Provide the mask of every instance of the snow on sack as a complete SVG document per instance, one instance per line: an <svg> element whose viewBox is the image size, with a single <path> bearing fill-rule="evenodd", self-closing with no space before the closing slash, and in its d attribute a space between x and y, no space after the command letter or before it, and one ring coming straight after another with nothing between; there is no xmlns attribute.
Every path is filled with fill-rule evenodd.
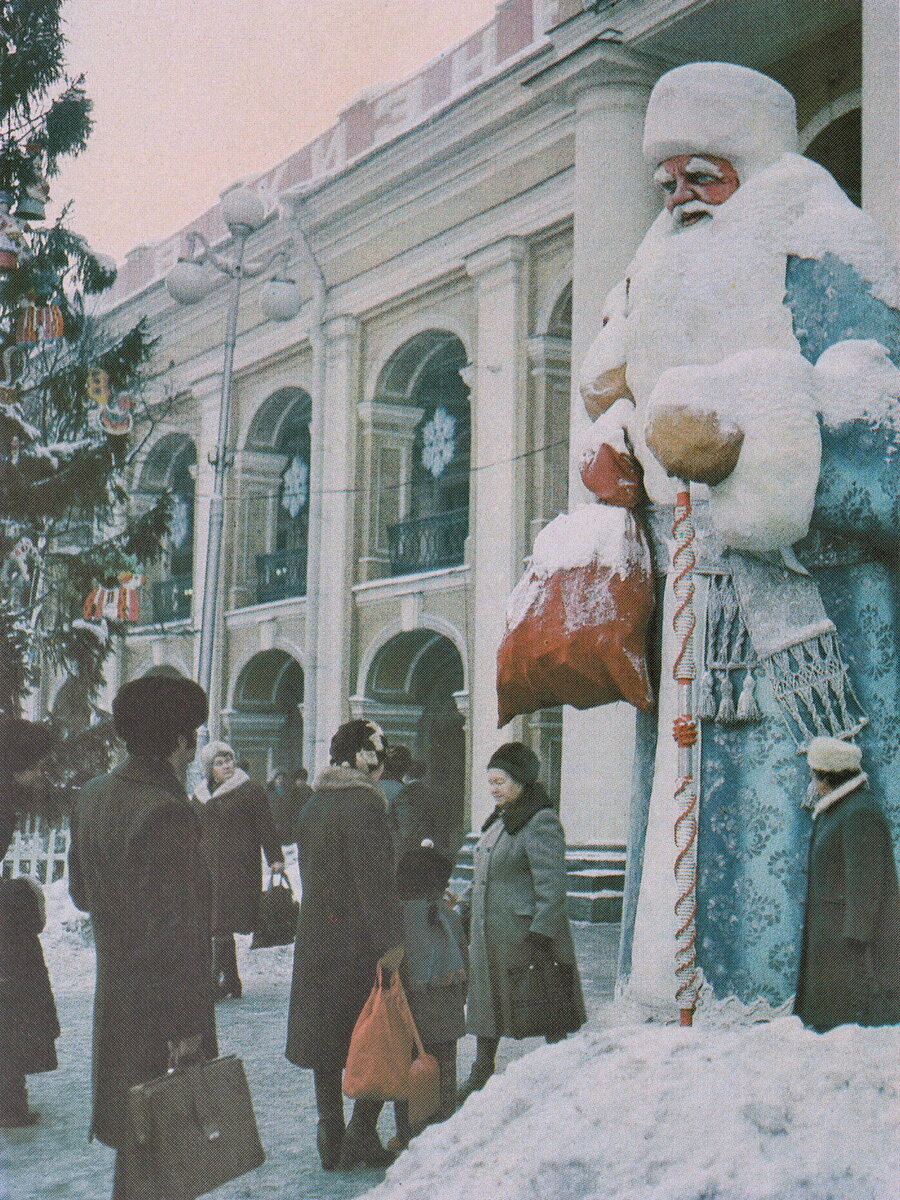
<svg viewBox="0 0 900 1200"><path fill-rule="evenodd" d="M523 1056L471 1097L451 1121L429 1127L391 1167L383 1184L366 1194L369 1200L454 1200L467 1196L489 1196L494 1200L856 1200L894 1200L900 1175L900 1147L895 1133L900 1116L897 1029L842 1026L823 1036L804 1029L796 1017L750 1027L712 1028L631 1024L576 1036Z"/></svg>
<svg viewBox="0 0 900 1200"><path fill-rule="evenodd" d="M650 551L643 531L629 508L589 502L552 520L537 536L529 568L508 599L506 633L498 651L497 691L500 728L517 715L563 704L583 709L623 699L646 711L653 699L645 658L645 636L653 604Z"/></svg>

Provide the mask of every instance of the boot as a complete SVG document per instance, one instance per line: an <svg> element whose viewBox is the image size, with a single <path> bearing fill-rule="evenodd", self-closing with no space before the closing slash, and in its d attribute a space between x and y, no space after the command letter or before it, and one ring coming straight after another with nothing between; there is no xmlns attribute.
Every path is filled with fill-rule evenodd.
<svg viewBox="0 0 900 1200"><path fill-rule="evenodd" d="M343 1123L332 1120L319 1120L317 1126L317 1146L323 1170L332 1171L337 1170L340 1162L344 1131Z"/></svg>
<svg viewBox="0 0 900 1200"><path fill-rule="evenodd" d="M457 1094L457 1105L462 1105L473 1092L482 1089L495 1070L495 1058L500 1039L478 1036L477 1041L476 1058L472 1065L468 1079Z"/></svg>
<svg viewBox="0 0 900 1200"><path fill-rule="evenodd" d="M477 1058L472 1065L468 1078L456 1094L457 1105L461 1106L473 1092L481 1090L495 1071L495 1065L493 1061L482 1061Z"/></svg>
<svg viewBox="0 0 900 1200"><path fill-rule="evenodd" d="M376 1169L385 1169L390 1166L396 1156L381 1143L376 1127L378 1116L382 1106L380 1102L368 1100L357 1100L354 1105L353 1115L345 1130L340 1156L338 1170L346 1171L361 1166Z"/></svg>

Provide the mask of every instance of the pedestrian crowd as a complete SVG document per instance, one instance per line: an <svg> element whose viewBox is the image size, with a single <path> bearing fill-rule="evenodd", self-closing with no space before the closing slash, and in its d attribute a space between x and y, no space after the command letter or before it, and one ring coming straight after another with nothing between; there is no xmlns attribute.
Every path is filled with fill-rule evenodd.
<svg viewBox="0 0 900 1200"><path fill-rule="evenodd" d="M581 1028L586 1016L566 906L565 836L555 807L539 779L540 761L523 742L508 742L492 753L484 781L495 804L475 847L472 881L459 896L447 891L457 847L451 843L446 806L423 765L403 747L390 747L376 723L360 718L341 725L330 743L330 764L309 787L304 772L276 775L267 791L253 781L225 742L211 741L199 754L204 776L189 798L183 782L208 713L206 694L190 680L152 672L121 687L113 702L113 722L128 751L123 763L83 786L71 817L70 890L77 907L91 914L97 961L94 1021L92 1136L116 1150L112 1200L192 1200L197 1192L158 1183L156 1150L137 1123L128 1096L139 1086L216 1057L215 1002L241 998L234 935L256 931L264 855L273 875L284 871L284 845L296 841L302 886L287 1023L286 1057L312 1073L318 1118L314 1141L324 1171L387 1167L427 1123L445 1120L493 1075L500 1038L542 1035L550 1044ZM900 902L890 837L884 818L868 791L858 748L840 739L816 738L809 745L811 832L807 904L795 1011L809 1027L823 1032L841 1023L880 1024L900 1022ZM54 1043L60 1032L38 935L43 925L41 889L26 879L0 879L0 1126L32 1126L39 1117L28 1105L25 1076L56 1067ZM357 1094L347 1121L343 1092L359 1025L387 980L401 983L421 1054L435 1063L437 1088L427 1117L407 1095ZM6 850L54 739L45 726L0 716L0 855ZM457 1042L466 1032L477 1037L477 1053L467 1079L457 1087ZM395 1135L384 1145L376 1127L385 1099L394 1098Z"/></svg>

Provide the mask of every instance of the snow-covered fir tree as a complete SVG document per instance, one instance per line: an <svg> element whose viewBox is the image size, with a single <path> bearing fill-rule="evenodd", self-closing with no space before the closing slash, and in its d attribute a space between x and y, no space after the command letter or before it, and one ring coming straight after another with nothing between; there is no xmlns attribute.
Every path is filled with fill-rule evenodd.
<svg viewBox="0 0 900 1200"><path fill-rule="evenodd" d="M130 605L110 604L105 588L118 597L159 551L170 509L165 497L137 520L127 513L124 473L135 449L129 409L140 402L142 371L152 345L142 324L119 336L107 335L89 312L90 300L114 283L116 267L67 226L67 209L52 223L44 217L52 180L62 160L84 149L91 129L91 104L81 79L67 76L59 0L0 0L0 711L17 712L40 681L69 677L87 703L94 697L115 634Z"/></svg>

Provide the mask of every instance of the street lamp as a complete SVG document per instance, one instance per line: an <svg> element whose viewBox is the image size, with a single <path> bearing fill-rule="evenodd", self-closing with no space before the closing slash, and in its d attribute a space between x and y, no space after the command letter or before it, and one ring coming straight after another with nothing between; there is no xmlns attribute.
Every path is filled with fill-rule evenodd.
<svg viewBox="0 0 900 1200"><path fill-rule="evenodd" d="M206 269L208 264L233 282L227 311L218 431L215 454L210 460L214 474L210 506L198 669L198 682L211 697L213 653L224 520L225 477L232 458L227 451L234 355L236 341L238 312L242 279L257 277L270 270L279 259L286 261L287 251L277 251L263 263L247 264L244 259L247 240L266 220L265 206L259 194L245 185L237 184L223 192L220 198L220 210L235 246L233 257L225 258L212 249L203 235L195 231L188 233L188 254L180 259L167 275L166 286L171 297L181 305L199 303L211 290L213 279ZM270 319L285 321L297 316L301 306L300 291L294 281L276 276L261 288L260 300L264 315ZM208 722L198 734L201 747L209 740Z"/></svg>

